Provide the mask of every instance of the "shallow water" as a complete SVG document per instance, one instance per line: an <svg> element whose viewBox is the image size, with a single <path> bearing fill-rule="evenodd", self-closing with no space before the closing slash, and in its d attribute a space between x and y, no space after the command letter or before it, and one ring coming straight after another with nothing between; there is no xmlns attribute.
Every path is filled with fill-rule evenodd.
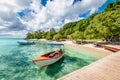
<svg viewBox="0 0 120 80"><path fill-rule="evenodd" d="M74 51L66 47L65 48L65 54L63 58L57 62L49 66L44 67L40 68L39 68L32 62L32 58L33 58L40 55L50 51L58 49L58 47L51 47L47 46L45 42L35 42L38 44L32 45L21 46L16 42L18 41L22 41L22 39L0 39L0 80L55 80L60 77L64 76L64 75L69 73L80 68L89 64L97 60L97 58L93 57L95 58L91 57L91 56L79 51L80 52Z"/></svg>

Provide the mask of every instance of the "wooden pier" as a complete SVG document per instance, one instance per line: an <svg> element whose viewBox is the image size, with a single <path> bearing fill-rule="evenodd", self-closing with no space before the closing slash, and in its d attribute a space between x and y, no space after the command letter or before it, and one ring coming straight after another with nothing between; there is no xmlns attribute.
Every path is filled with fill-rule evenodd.
<svg viewBox="0 0 120 80"><path fill-rule="evenodd" d="M80 69L73 72L58 79L56 80L120 80L120 51L115 53L114 53L99 60L95 62L94 62L91 64Z"/></svg>

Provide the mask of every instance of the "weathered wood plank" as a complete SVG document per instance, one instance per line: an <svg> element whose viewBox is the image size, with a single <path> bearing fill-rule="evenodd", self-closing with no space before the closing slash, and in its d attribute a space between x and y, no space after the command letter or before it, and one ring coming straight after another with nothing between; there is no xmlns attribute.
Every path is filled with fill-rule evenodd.
<svg viewBox="0 0 120 80"><path fill-rule="evenodd" d="M56 80L120 80L120 51L115 53L114 53L110 55L95 62L94 62L91 64L80 69L73 72L58 79Z"/></svg>

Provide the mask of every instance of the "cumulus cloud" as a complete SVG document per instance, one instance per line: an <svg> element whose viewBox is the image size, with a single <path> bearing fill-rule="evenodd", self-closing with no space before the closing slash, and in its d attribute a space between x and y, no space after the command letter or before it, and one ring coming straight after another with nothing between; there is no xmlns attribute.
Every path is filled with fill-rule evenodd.
<svg viewBox="0 0 120 80"><path fill-rule="evenodd" d="M32 30L44 29L45 27L45 30L53 27L57 29L59 29L64 23L72 21L75 21L84 17L79 17L83 14L89 11L88 15L90 15L96 12L100 6L101 7L104 4L106 0L99 0L101 1L97 0L52 0L54 1L48 0L45 6L41 6L43 5L41 4L36 0L35 2L34 0L30 7L32 9L36 12L35 13L31 12L32 16L33 18L30 20L26 22L24 21L25 19L20 20L26 25L29 26L29 29ZM27 17L29 17L29 15L24 16Z"/></svg>
<svg viewBox="0 0 120 80"><path fill-rule="evenodd" d="M0 33L1 35L5 34L6 35L8 34L13 36L17 35L21 36L27 34L25 33L29 31L44 30L48 30L53 27L56 29L58 29L64 25L65 23L73 21L76 21L83 18L83 17L80 16L84 14L87 12L90 12L86 15L90 15L96 12L100 6L101 7L106 1L107 0L46 0L44 4L45 5L41 4L41 0L9 0L11 1L5 0L0 0ZM6 34L4 33L8 33Z"/></svg>
<svg viewBox="0 0 120 80"><path fill-rule="evenodd" d="M22 33L27 34L25 30L23 30L21 31L17 32L19 31L10 31L8 32L4 31L0 32L0 38L22 38L27 36L23 35L24 34Z"/></svg>
<svg viewBox="0 0 120 80"><path fill-rule="evenodd" d="M18 31L19 34L21 31L26 29L26 25L25 25L22 23L20 21L18 17L17 11L18 12L25 9L25 8L29 7L31 2L29 1L31 0L25 0L24 2L19 0L9 0L11 1L5 0L0 0L0 36L5 36L3 35L8 36L6 35L10 36L11 35L12 36L14 32ZM17 34L16 36L18 36Z"/></svg>

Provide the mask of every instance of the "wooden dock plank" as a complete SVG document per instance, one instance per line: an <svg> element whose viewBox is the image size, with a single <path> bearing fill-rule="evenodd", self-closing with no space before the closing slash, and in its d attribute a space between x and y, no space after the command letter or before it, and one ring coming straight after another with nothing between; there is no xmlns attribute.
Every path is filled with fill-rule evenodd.
<svg viewBox="0 0 120 80"><path fill-rule="evenodd" d="M94 62L91 64L80 69L73 72L58 79L56 80L120 80L120 51L115 53L114 53L110 55L95 62Z"/></svg>

